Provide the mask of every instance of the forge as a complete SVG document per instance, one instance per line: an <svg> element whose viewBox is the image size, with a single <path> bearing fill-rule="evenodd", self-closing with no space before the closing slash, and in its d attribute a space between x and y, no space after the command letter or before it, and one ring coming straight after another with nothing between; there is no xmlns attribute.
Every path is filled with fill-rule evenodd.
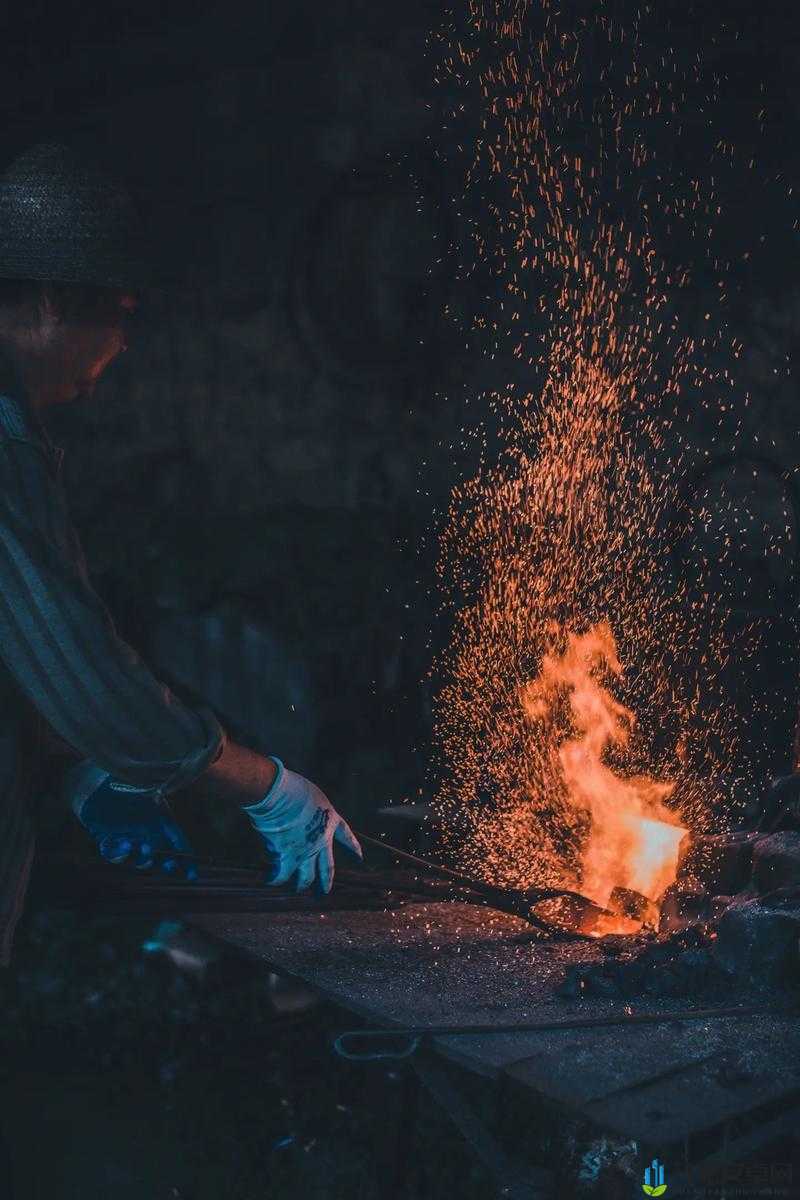
<svg viewBox="0 0 800 1200"><path fill-rule="evenodd" d="M610 622L603 619L577 634L550 620L538 669L506 691L510 702L522 716L512 731L523 751L516 754L507 731L495 780L507 789L516 782L507 769L507 758L519 765L524 754L531 766L522 786L512 787L509 804L481 797L482 804L456 814L452 807L434 805L429 847L461 864L480 863L483 885L504 885L512 895L535 897L537 885L549 885L555 893L533 901L530 912L560 934L597 939L600 960L571 967L561 984L562 994L633 999L647 994L716 998L750 988L766 992L786 990L800 979L800 825L791 787L783 804L776 800L767 812L765 780L755 821L743 822L730 795L713 806L703 794L709 783L696 777L675 757L673 770L647 770L647 742L636 757L637 715L617 694L624 683L624 669Z"/></svg>
<svg viewBox="0 0 800 1200"><path fill-rule="evenodd" d="M692 805L684 817L679 797L687 782L626 770L618 755L628 750L637 725L634 712L614 697L610 686L624 673L608 621L580 635L566 634L558 651L545 652L537 675L518 688L519 702L538 745L548 749L538 760L550 766L549 786L558 788L564 828L578 831L570 854L553 855L546 864L548 883L566 892L534 902L532 912L561 932L598 939L601 960L569 970L561 986L564 995L635 997L646 995L719 997L750 988L767 992L789 988L800 980L800 825L791 788L786 801L762 809L757 823L716 833L692 828ZM510 819L489 812L472 844L484 845L502 829L514 832L506 847L500 844L489 862L496 869L505 849L512 856L521 842L519 825L537 825L542 793L533 785ZM453 840L452 815L446 811L434 823L429 845L460 853ZM521 895L532 895L530 876L522 872Z"/></svg>

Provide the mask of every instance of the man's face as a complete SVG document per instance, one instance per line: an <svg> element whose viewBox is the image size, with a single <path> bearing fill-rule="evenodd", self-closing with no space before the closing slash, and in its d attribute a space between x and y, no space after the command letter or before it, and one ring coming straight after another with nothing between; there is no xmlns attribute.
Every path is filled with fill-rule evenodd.
<svg viewBox="0 0 800 1200"><path fill-rule="evenodd" d="M105 369L127 346L129 323L139 304L138 296L132 292L110 289L100 294L96 305L77 314L65 314L62 318L60 333L61 367L63 374L65 400L90 397Z"/></svg>

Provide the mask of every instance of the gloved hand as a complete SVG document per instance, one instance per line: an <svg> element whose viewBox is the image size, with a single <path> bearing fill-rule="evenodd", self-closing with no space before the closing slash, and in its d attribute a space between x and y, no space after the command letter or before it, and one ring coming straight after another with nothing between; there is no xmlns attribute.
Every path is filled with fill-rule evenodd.
<svg viewBox="0 0 800 1200"><path fill-rule="evenodd" d="M337 812L322 791L310 781L284 767L283 763L273 756L277 769L277 775L266 797L258 803L242 808L262 837L274 869L267 882L274 885L286 883L296 871L296 891L303 891L316 880L320 891L330 893L334 876L333 844L335 840L363 860L363 853L357 839L347 823Z"/></svg>
<svg viewBox="0 0 800 1200"><path fill-rule="evenodd" d="M62 782L62 794L83 826L92 834L102 857L113 864L127 862L142 870L154 865L154 855L169 855L175 851L184 855L191 855L191 848L180 828L176 825L166 804L151 791L140 789L112 778L106 771L88 760L69 768L65 773ZM191 859L161 857L156 865L168 873L192 879L197 879L197 869Z"/></svg>

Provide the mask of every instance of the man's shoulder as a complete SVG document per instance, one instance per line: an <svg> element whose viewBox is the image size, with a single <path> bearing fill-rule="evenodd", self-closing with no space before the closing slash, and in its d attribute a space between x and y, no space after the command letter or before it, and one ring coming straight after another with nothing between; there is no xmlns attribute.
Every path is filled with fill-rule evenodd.
<svg viewBox="0 0 800 1200"><path fill-rule="evenodd" d="M25 406L11 394L0 391L0 451L11 454L22 455L28 458L32 449L36 452L33 457L37 459L43 458L58 474L63 456L63 451L52 443Z"/></svg>

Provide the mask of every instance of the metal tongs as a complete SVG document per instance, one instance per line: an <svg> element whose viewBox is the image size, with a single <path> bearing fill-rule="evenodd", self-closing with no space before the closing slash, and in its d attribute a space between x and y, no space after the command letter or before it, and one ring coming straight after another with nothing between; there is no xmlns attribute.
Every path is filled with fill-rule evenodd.
<svg viewBox="0 0 800 1200"><path fill-rule="evenodd" d="M443 865L431 861L355 830L357 839L363 844L384 851L422 872L434 875L451 883L456 889L468 891L480 897L486 905L522 919L543 932L566 940L594 940L592 935L579 929L581 925L600 916L613 914L577 892L565 888L541 887L514 889L491 884L457 872ZM567 918L563 926L536 914L535 908L546 900L563 900Z"/></svg>

